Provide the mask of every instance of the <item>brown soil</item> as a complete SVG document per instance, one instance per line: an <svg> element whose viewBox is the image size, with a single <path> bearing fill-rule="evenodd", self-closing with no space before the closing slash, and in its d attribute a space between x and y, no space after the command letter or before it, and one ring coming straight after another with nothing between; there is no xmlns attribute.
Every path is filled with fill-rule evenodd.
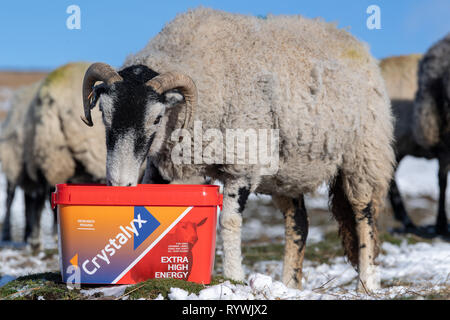
<svg viewBox="0 0 450 320"><path fill-rule="evenodd" d="M15 89L23 85L30 84L39 80L43 78L48 73L44 72L39 72L5 71L0 71L0 87L7 87Z"/></svg>
<svg viewBox="0 0 450 320"><path fill-rule="evenodd" d="M19 71L0 71L0 88L3 87L9 88L14 90L24 85L27 85L35 82L45 77L48 74L45 72L41 72L35 71L37 72ZM0 110L0 122L6 118L7 111L3 110ZM2 97L0 95L0 104L4 102Z"/></svg>

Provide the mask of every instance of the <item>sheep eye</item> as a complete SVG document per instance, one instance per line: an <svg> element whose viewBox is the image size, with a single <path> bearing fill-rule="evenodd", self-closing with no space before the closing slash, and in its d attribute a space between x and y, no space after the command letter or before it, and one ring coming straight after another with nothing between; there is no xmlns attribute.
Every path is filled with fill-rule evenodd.
<svg viewBox="0 0 450 320"><path fill-rule="evenodd" d="M155 120L153 124L155 125L159 123L162 117L160 114Z"/></svg>

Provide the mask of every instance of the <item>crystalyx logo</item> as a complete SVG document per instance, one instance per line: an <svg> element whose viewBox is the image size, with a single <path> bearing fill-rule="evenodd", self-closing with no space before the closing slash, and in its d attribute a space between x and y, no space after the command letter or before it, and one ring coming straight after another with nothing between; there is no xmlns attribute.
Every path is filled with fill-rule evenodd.
<svg viewBox="0 0 450 320"><path fill-rule="evenodd" d="M133 249L135 250L159 227L160 223L145 207L134 207L134 218L128 225L122 226L124 225L119 226L119 231L115 237L108 239L107 243L100 252L90 259L83 260L82 267L83 271L90 275L94 274L105 264L109 265L112 258L116 253L119 250L133 237ZM71 265L78 264L78 254L71 259Z"/></svg>

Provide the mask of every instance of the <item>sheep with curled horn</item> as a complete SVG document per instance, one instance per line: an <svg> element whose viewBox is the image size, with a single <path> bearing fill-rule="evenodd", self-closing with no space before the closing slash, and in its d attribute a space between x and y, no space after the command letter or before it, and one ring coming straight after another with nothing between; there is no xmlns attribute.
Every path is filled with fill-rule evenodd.
<svg viewBox="0 0 450 320"><path fill-rule="evenodd" d="M129 186L137 184L139 166L147 159L145 182L160 183L205 176L221 181L224 186L224 201L220 221L224 255L223 268L225 277L244 281L241 252L241 233L242 215L249 193L256 192L271 195L285 216L286 236L282 282L291 287L302 287L302 265L308 228L308 219L302 195L314 190L324 182L330 185L331 210L338 223L346 256L359 272L358 290L373 290L380 286L374 261L378 252L376 219L391 180L394 160L392 145L393 125L389 99L377 64L364 45L347 32L327 23L298 16L269 16L265 19L200 8L177 16L137 54L129 56L119 71L103 63L95 63L86 72L83 88L85 123L92 126L91 112L98 100L105 124L107 153L106 168L107 181L111 185ZM182 145L187 152L198 147L192 139L195 125L200 123L204 130L214 130L224 135L234 129L274 132L279 134L274 146L279 160L274 171L265 171L267 163L249 163L196 161L191 152L182 163L173 160ZM226 148L226 142L217 151L238 158L237 150ZM103 81L101 85L93 86L96 81ZM203 148L203 157L209 154Z"/></svg>

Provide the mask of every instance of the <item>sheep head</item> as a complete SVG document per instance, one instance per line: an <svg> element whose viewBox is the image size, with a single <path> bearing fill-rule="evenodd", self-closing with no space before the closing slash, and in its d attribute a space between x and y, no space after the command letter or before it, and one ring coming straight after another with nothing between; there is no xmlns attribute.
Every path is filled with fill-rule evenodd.
<svg viewBox="0 0 450 320"><path fill-rule="evenodd" d="M175 106L182 105L186 107L184 127L190 126L193 110L197 102L197 89L191 78L186 75L175 72L160 74L143 65L134 65L117 72L111 67L102 63L95 63L87 70L83 85L83 96L85 117L81 119L89 126L93 125L90 115L98 100L106 132L107 161L106 165L107 181L108 185L123 186L130 186L138 184L139 170L149 153L154 156L159 152L166 133L166 127L168 116L168 110ZM101 85L93 86L97 81L103 82Z"/></svg>

